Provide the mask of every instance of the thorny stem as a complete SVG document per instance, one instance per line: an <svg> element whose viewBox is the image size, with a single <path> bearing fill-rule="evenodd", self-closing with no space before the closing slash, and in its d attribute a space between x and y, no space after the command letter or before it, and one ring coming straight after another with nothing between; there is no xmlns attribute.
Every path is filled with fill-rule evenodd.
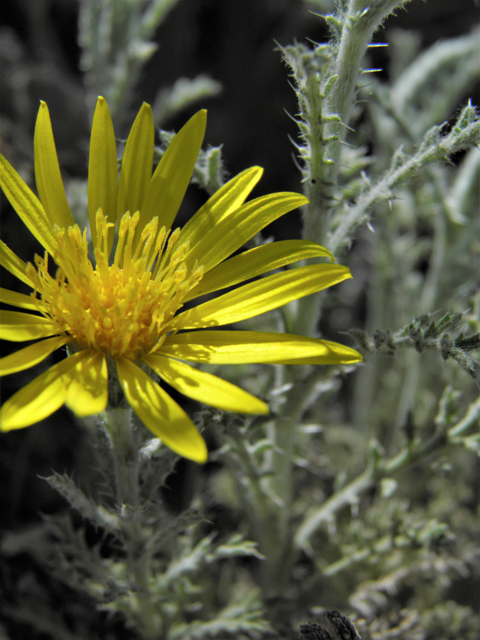
<svg viewBox="0 0 480 640"><path fill-rule="evenodd" d="M311 149L308 170L309 177L305 185L305 195L310 199L303 216L304 223L303 237L329 247L334 254L342 245L335 244L335 238L329 238L331 227L335 191L337 187L340 155L354 105L358 78L361 71L361 63L373 34L386 16L398 6L405 4L405 1L394 0L367 3L362 0L350 0L343 21L343 28L330 78L336 77L335 83L323 101L317 94L323 90L317 81L307 81L307 101L310 106L308 116L308 126L311 131L309 138ZM310 336L315 334L320 314L321 294L314 294L299 301L297 317L294 329L295 333ZM320 136L314 132L320 122Z"/></svg>
<svg viewBox="0 0 480 640"><path fill-rule="evenodd" d="M311 130L310 143L312 148L310 156L309 167L310 180L306 184L306 194L310 201L304 220L304 238L309 239L325 244L331 220L333 199L338 179L340 154L354 106L358 78L361 71L361 63L373 34L384 18L398 5L403 4L397 0L379 3L367 3L362 0L350 0L345 14L342 18L343 26L334 64L329 79L336 78L333 86L323 101L315 92L319 93L324 89L318 83L309 79L306 90L311 111L308 125ZM314 131L320 124L321 130L320 135ZM324 157L328 148L328 159Z"/></svg>
<svg viewBox="0 0 480 640"><path fill-rule="evenodd" d="M324 117L333 114L338 115L341 121L324 121L321 138L312 132L311 147L310 179L306 185L305 192L309 200L303 216L304 223L303 237L327 246L327 236L331 222L333 195L338 180L339 160L342 143L344 139L353 106L357 80L361 62L372 34L377 24L373 22L360 20L354 22L351 13L355 12L352 1L349 8L349 16L346 20L338 50L338 55L332 75L337 74L337 79L322 109ZM298 312L293 331L301 335L311 336L315 334L320 314L321 293L302 298L298 304ZM310 125L315 126L316 118L312 112ZM328 158L324 158L326 151L324 141L328 141ZM321 90L314 83L310 90ZM312 102L316 102L316 97L312 95ZM318 171L311 172L319 165ZM321 158L322 162L315 162Z"/></svg>

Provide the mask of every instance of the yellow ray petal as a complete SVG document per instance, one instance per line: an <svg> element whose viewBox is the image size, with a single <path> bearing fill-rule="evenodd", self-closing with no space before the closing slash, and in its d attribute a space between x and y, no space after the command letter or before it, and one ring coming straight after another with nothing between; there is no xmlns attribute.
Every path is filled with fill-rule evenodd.
<svg viewBox="0 0 480 640"><path fill-rule="evenodd" d="M117 219L118 223L125 212L129 211L132 215L137 211L141 211L147 189L152 176L154 145L154 125L151 107L144 102L133 124L125 146L122 162L119 183L117 210ZM137 231L138 238L147 220L144 220L141 214Z"/></svg>
<svg viewBox="0 0 480 640"><path fill-rule="evenodd" d="M26 309L35 310L35 311L39 308L35 303L32 297L27 295L1 288L0 287L0 302L13 306Z"/></svg>
<svg viewBox="0 0 480 640"><path fill-rule="evenodd" d="M217 326L233 323L261 314L284 305L291 301L321 290L351 277L350 270L345 266L333 264L321 264L292 269L263 278L255 282L247 284L237 289L182 313L175 317L168 326L168 330L179 330Z"/></svg>
<svg viewBox="0 0 480 640"><path fill-rule="evenodd" d="M317 357L313 357L287 358L279 360L276 364L293 365L310 365L333 364L350 364L362 361L363 359L362 355L355 350L347 346L338 343L322 340L319 342L321 342L325 350L324 355Z"/></svg>
<svg viewBox="0 0 480 640"><path fill-rule="evenodd" d="M150 181L141 213L141 222L143 226L155 216L159 216L159 229L163 226L170 229L183 199L191 177L197 157L203 141L206 125L206 110L202 110L193 116L174 137L161 159Z"/></svg>
<svg viewBox="0 0 480 640"><path fill-rule="evenodd" d="M209 233L214 226L242 205L263 174L263 169L260 167L251 167L233 178L219 189L195 214L185 225L182 229L178 241L179 245L189 240L191 247L195 246L199 240Z"/></svg>
<svg viewBox="0 0 480 640"><path fill-rule="evenodd" d="M203 439L188 416L172 399L168 394L134 363L125 358L117 358L117 368L119 379L126 397L136 414L149 430L162 440L166 445L180 455L200 463L207 462L207 449Z"/></svg>
<svg viewBox="0 0 480 640"><path fill-rule="evenodd" d="M68 389L67 396L65 402L68 407L80 418L96 414L102 412L106 408L108 400L108 376L106 359L103 353L84 351L86 352L79 352L83 354L83 358L79 358L74 368L70 374L71 380Z"/></svg>
<svg viewBox="0 0 480 640"><path fill-rule="evenodd" d="M51 320L41 316L12 311L0 310L0 339L18 342L27 341L50 336L58 332L55 328L54 324Z"/></svg>
<svg viewBox="0 0 480 640"><path fill-rule="evenodd" d="M54 351L60 348L72 340L67 336L58 336L46 339L33 344L0 359L0 376L7 375L31 368L42 361Z"/></svg>
<svg viewBox="0 0 480 640"><path fill-rule="evenodd" d="M75 224L73 219L67 200L59 166L50 117L48 108L45 102L41 101L35 127L34 142L34 163L36 184L39 195L46 214L52 226L56 224L62 229Z"/></svg>
<svg viewBox="0 0 480 640"><path fill-rule="evenodd" d="M88 178L88 210L90 227L93 241L96 242L96 213L100 207L108 221L114 224L116 220L117 206L117 184L118 180L116 143L113 125L107 102L103 97L98 97L92 124L89 155ZM113 242L113 228L109 237L109 248Z"/></svg>
<svg viewBox="0 0 480 640"><path fill-rule="evenodd" d="M307 199L303 195L292 193L276 193L261 197L246 204L220 220L208 233L198 238L197 242L192 246L188 255L189 266L196 260L204 267L205 273L228 257L263 228L286 213L307 203Z"/></svg>
<svg viewBox="0 0 480 640"><path fill-rule="evenodd" d="M218 265L205 274L198 286L192 289L186 298L187 301L204 294L237 284L263 274L269 271L304 259L320 257L328 257L333 261L333 257L331 253L317 243L305 240L285 240L257 247L227 260Z"/></svg>
<svg viewBox="0 0 480 640"><path fill-rule="evenodd" d="M30 278L26 274L27 264L16 255L4 242L0 240L0 265L7 269L11 273L20 280L34 289L34 284Z"/></svg>
<svg viewBox="0 0 480 640"><path fill-rule="evenodd" d="M21 389L5 402L0 410L0 430L7 431L29 426L49 416L62 406L67 396L68 387L71 381L71 376L75 369L77 362L84 357L84 352L79 352L55 365Z"/></svg>
<svg viewBox="0 0 480 640"><path fill-rule="evenodd" d="M236 331L223 330L215 331L206 330L172 335L167 338L157 353L196 362L218 364L279 363L295 360L313 364L309 359L315 358L315 364L334 364L339 363L338 359L345 349L346 363L362 360L361 355L352 349L339 344L318 339L288 334L280 334L268 332Z"/></svg>
<svg viewBox="0 0 480 640"><path fill-rule="evenodd" d="M7 160L0 153L0 185L5 195L16 212L30 231L48 252L53 256L57 246L57 241L53 234L52 229L42 205L38 199Z"/></svg>
<svg viewBox="0 0 480 640"><path fill-rule="evenodd" d="M253 414L269 414L269 409L265 403L238 387L213 375L194 368L182 362L156 355L142 357L145 362L169 384L180 392L200 402L216 407L225 411Z"/></svg>

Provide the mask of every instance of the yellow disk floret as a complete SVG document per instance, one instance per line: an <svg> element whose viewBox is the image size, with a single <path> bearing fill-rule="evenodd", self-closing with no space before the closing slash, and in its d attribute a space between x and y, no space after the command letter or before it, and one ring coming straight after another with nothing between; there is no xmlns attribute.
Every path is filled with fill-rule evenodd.
<svg viewBox="0 0 480 640"><path fill-rule="evenodd" d="M204 270L196 265L189 271L184 260L189 250L188 242L177 246L179 229L170 234L163 228L158 231L158 219L154 218L143 230L138 239L135 234L139 216L138 212L131 216L128 212L122 217L113 264L109 264L109 224L100 209L96 216L97 240L95 248L96 267L89 259L86 234L81 233L77 225L55 231L60 245L56 262L59 266L55 278L48 273L48 257L36 257L36 268L29 264L28 275L35 283L39 311L54 321L60 333L65 333L72 337L79 347L103 352L113 357L123 356L133 359L153 352L161 345L166 336L168 323L181 306L186 295L201 279Z"/></svg>

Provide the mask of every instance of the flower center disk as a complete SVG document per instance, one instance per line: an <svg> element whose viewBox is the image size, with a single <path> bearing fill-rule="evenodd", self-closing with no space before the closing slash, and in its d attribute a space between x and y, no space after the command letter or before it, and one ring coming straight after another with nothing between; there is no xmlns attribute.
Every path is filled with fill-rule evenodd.
<svg viewBox="0 0 480 640"><path fill-rule="evenodd" d="M36 268L29 264L28 275L35 281L39 312L55 321L59 333L65 333L72 337L80 347L103 352L113 357L124 356L133 359L153 352L160 346L168 333L168 324L181 306L186 294L200 281L204 269L195 265L188 269L185 259L189 251L188 242L178 245L179 229L170 234L163 228L158 231L158 218L151 220L139 235L135 233L139 218L138 212L131 216L128 212L122 217L113 264L109 264L112 239L111 230L112 226L99 209L96 219L95 268L89 258L86 232L82 235L77 225L56 231L60 248L54 258L59 267L55 277L49 276L47 253L44 258L36 257Z"/></svg>

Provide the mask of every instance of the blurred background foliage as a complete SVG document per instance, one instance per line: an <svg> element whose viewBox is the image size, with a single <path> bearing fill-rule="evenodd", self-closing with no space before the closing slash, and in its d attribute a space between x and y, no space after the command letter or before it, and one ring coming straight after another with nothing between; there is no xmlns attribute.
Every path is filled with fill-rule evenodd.
<svg viewBox="0 0 480 640"><path fill-rule="evenodd" d="M470 336L480 330L480 186L480 152L463 149L452 156L450 165L432 165L395 189L393 198L368 207L374 217L356 230L351 243L339 249L338 260L351 268L354 279L328 293L318 328L325 337L362 347L366 362L354 372L317 380L314 400L303 418L293 461L291 517L294 531L310 510L320 509L319 520L308 536L300 527L288 582L281 594L266 600L257 550L231 538L237 532L256 540L237 483L243 470L238 442L260 443L259 428L205 409L196 415L213 450L220 449L202 470L180 460L173 474L166 461L162 498L166 517L175 518L186 509L199 508L203 516L183 539L185 558L205 535L215 534L215 548L224 542L230 551L216 551L205 542L194 563L202 578L185 596L186 622L167 638L297 638L300 622L321 618L324 608L337 608L352 614L363 639L474 640L480 635L479 492L478 438L472 432L455 434L464 419L475 428L480 412L476 382L451 357L444 364L441 354L417 348L420 340L447 335L427 328L450 312L444 327ZM254 194L303 189L292 140L298 141L298 127L288 115L299 113L292 81L279 48L295 43L325 42L330 32L315 14L334 10L330 0L185 0L142 3L97 2L85 0L4 0L0 13L0 150L31 185L33 181L33 128L40 98L48 103L70 203L80 217L83 211L91 110L98 92L108 97L119 137L125 136L142 101L152 103L158 127L175 131L200 107L208 108L205 167L220 167L210 183L198 167L197 182L212 192L219 181L257 163L266 171ZM120 610L97 609L92 584L86 594L45 569L42 559L45 530L73 550L77 542L107 560L119 552L100 524L67 512L65 485L43 480L53 472L72 475L89 496L102 483L91 462L95 446L83 427L64 409L28 430L0 435L0 495L2 623L0 638L143 638ZM443 124L442 134L450 132L468 98L479 98L478 31L469 37L479 14L474 0L414 0L387 20L373 41L390 45L368 51L368 67L380 70L362 82L350 124L357 131L348 137L361 151L348 156L340 172L345 202L359 201L367 183L387 170L398 146L412 155L429 127ZM39 249L2 198L2 239L26 261ZM223 374L253 389L275 387L273 370L223 367ZM270 227L264 235L284 239L302 236L300 214L291 214ZM177 219L181 225L207 197L198 184L191 187ZM39 373L41 367L1 379L4 398ZM430 69L431 87L415 86L414 75L401 76L419 60ZM400 458L420 441L423 447L405 465ZM221 590L233 591L239 608L222 600ZM128 14L133 5L158 11ZM202 600L204 614L195 615L194 599ZM2 273L2 287L14 287L8 273ZM441 47L451 39L456 52ZM417 350L403 350L408 338ZM2 356L13 349L5 343Z"/></svg>

